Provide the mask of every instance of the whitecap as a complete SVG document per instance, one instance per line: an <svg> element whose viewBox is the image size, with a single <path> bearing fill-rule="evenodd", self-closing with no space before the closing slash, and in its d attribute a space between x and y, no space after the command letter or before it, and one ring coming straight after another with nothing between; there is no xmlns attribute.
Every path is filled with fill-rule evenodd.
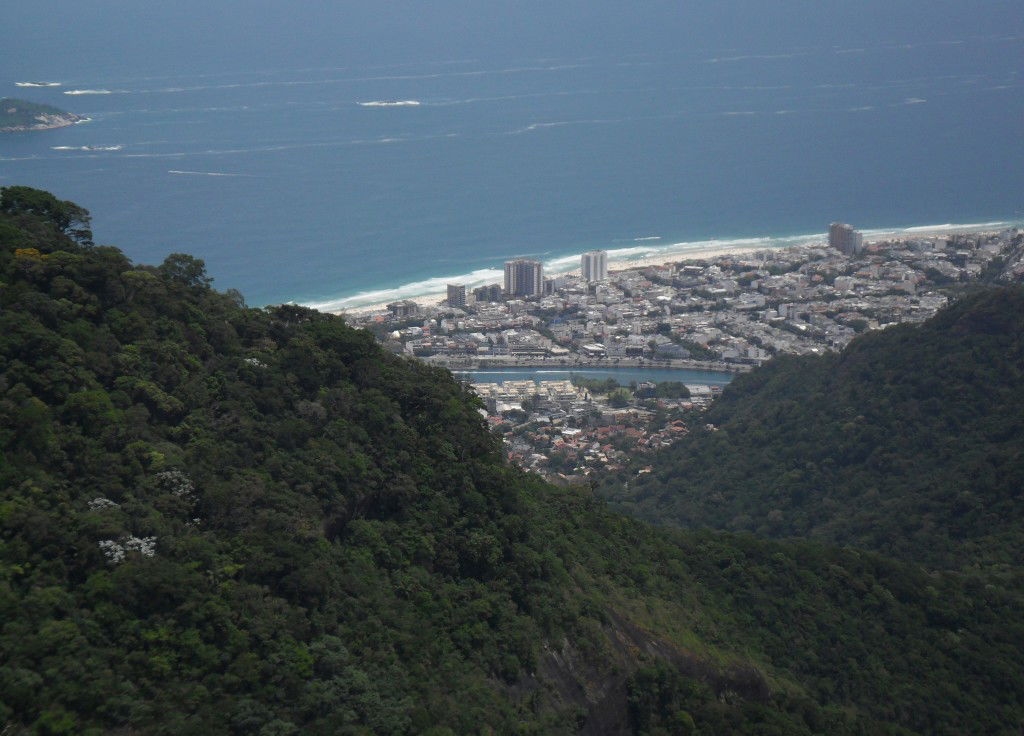
<svg viewBox="0 0 1024 736"><path fill-rule="evenodd" d="M115 151L119 151L123 149L123 145L109 145L105 146L97 145L86 145L84 146L51 146L51 150L62 151L75 151L92 152Z"/></svg>
<svg viewBox="0 0 1024 736"><path fill-rule="evenodd" d="M62 85L62 82L15 82L15 86L20 87L28 87L32 88L43 87L58 87Z"/></svg>
<svg viewBox="0 0 1024 736"><path fill-rule="evenodd" d="M62 94L69 95L106 95L114 93L110 90L102 89L76 89L72 90L65 90Z"/></svg>
<svg viewBox="0 0 1024 736"><path fill-rule="evenodd" d="M909 97L904 100L903 104L907 105L911 105L920 104L927 102L927 100L923 98L913 97Z"/></svg>
<svg viewBox="0 0 1024 736"><path fill-rule="evenodd" d="M795 53L773 54L761 54L741 55L725 57L718 57L706 59L704 63L715 63L732 62L750 60L771 60L795 58L808 55L802 51Z"/></svg>
<svg viewBox="0 0 1024 736"><path fill-rule="evenodd" d="M168 170L167 174L180 175L190 175L216 177L251 177L255 175L248 174L224 172L213 172L186 170Z"/></svg>
<svg viewBox="0 0 1024 736"><path fill-rule="evenodd" d="M419 106L423 103L417 100L377 100L379 101L357 102L358 105L364 107L394 107Z"/></svg>

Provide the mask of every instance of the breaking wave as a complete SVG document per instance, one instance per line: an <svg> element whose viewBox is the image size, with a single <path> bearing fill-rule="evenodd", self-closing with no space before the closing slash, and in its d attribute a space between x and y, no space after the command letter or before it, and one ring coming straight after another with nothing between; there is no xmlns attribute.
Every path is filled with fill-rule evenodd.
<svg viewBox="0 0 1024 736"><path fill-rule="evenodd" d="M112 90L102 89L76 89L72 90L65 90L62 94L69 95L106 95L113 94Z"/></svg>
<svg viewBox="0 0 1024 736"><path fill-rule="evenodd" d="M24 88L53 87L58 87L63 84L60 82L15 82L15 86Z"/></svg>

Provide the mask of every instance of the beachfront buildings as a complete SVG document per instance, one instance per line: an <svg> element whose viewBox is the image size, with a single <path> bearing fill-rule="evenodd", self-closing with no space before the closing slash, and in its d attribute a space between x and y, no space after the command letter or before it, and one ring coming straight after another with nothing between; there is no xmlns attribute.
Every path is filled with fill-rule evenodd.
<svg viewBox="0 0 1024 736"><path fill-rule="evenodd" d="M447 284L447 302L448 306L461 308L466 306L467 302L467 287L463 284Z"/></svg>
<svg viewBox="0 0 1024 736"><path fill-rule="evenodd" d="M474 300L477 304L498 302L502 301L503 291L501 284L494 283L473 289L473 293Z"/></svg>
<svg viewBox="0 0 1024 736"><path fill-rule="evenodd" d="M386 308L394 318L405 318L417 315L419 312L419 306L415 301L409 300L402 300L387 304Z"/></svg>
<svg viewBox="0 0 1024 736"><path fill-rule="evenodd" d="M863 238L861 233L857 231L850 225L842 223L832 223L829 228L829 245L847 256L859 255L863 250Z"/></svg>
<svg viewBox="0 0 1024 736"><path fill-rule="evenodd" d="M645 266L615 271L596 285L568 273L549 280L552 295L506 298L499 283L473 290L477 299L465 307L421 307L400 301L365 315L351 315L352 324L375 330L392 350L451 367L517 367L548 364L570 367L647 364L715 370L742 370L779 354L815 354L842 349L858 333L904 322L919 323L934 314L961 286L983 278L996 283L1024 282L1024 229L1010 228L1001 231L913 236L901 239L876 239L853 257L821 242L751 253L727 253L665 266Z"/></svg>
<svg viewBox="0 0 1024 736"><path fill-rule="evenodd" d="M583 279L588 282L601 281L607 279L608 275L608 263L607 252L603 250L596 250L582 254L581 261L581 274Z"/></svg>
<svg viewBox="0 0 1024 736"><path fill-rule="evenodd" d="M528 259L516 259L505 263L504 272L504 289L506 296L525 297L543 294L543 266L539 261Z"/></svg>

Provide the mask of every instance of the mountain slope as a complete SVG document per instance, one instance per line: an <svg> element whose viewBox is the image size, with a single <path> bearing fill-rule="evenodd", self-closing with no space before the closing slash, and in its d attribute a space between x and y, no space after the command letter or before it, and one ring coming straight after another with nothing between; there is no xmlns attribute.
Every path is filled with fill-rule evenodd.
<svg viewBox="0 0 1024 736"><path fill-rule="evenodd" d="M505 465L470 396L445 372L391 356L340 319L295 307L247 309L238 294L213 292L201 261L176 253L157 268L133 264L114 248L92 246L88 212L43 192L13 186L0 191L0 716L5 733L329 734L448 733L917 733L1014 732L1024 716L1018 658L1024 647L1020 596L963 574L937 574L877 556L808 543L783 544L727 535L673 533L612 514L591 497L554 489Z"/></svg>
<svg viewBox="0 0 1024 736"><path fill-rule="evenodd" d="M621 507L646 518L687 526L745 530L773 537L802 536L875 550L941 567L953 568L970 565L1017 566L1024 546L1024 290L1017 287L982 292L960 300L920 327L902 326L862 336L840 354L821 357L781 358L733 382L706 416L712 427L663 452L655 461L653 474L630 482L627 492L613 491Z"/></svg>

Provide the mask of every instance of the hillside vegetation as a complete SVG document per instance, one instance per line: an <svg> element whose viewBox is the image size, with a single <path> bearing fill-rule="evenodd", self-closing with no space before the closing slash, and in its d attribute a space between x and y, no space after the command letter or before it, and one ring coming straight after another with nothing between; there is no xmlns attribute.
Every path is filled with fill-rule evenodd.
<svg viewBox="0 0 1024 736"><path fill-rule="evenodd" d="M0 103L0 131L15 131L61 127L72 124L80 118L76 115L72 114L51 106L13 98L1 98Z"/></svg>
<svg viewBox="0 0 1024 736"><path fill-rule="evenodd" d="M706 415L707 427L657 456L650 475L629 481L628 489L608 488L622 508L644 518L686 526L748 531L771 537L800 536L876 551L942 568L984 567L1016 576L1024 543L1024 288L1012 287L980 292L958 301L921 326L900 326L859 337L844 352L820 357L780 358L732 383Z"/></svg>
<svg viewBox="0 0 1024 736"><path fill-rule="evenodd" d="M479 403L444 371L386 354L368 333L348 329L342 319L298 307L246 308L239 294L213 291L201 260L175 253L158 266L135 265L116 248L92 245L88 211L35 189L0 188L0 730L6 734L410 734L414 733L857 734L1017 733L1024 716L1023 633L1020 595L971 572L935 572L877 555L810 542L780 543L745 536L660 530L616 514L584 492L558 490L507 466L478 412Z"/></svg>

